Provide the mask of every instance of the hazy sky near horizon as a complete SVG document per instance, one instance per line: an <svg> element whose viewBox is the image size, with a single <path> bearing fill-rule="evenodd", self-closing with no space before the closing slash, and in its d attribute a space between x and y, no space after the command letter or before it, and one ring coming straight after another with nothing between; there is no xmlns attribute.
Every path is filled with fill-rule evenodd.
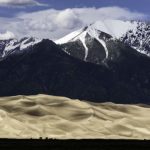
<svg viewBox="0 0 150 150"><path fill-rule="evenodd" d="M135 20L149 20L150 10L149 5L150 7L150 0L0 0L0 34L4 33L7 31L13 32L15 36L20 38L24 36L34 36L42 38L46 38L57 39L73 31L86 25L102 19L112 19Z"/></svg>

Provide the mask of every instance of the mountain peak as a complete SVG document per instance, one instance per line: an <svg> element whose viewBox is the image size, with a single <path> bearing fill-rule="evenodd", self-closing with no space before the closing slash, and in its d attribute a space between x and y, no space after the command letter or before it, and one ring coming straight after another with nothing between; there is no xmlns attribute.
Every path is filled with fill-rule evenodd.
<svg viewBox="0 0 150 150"><path fill-rule="evenodd" d="M103 49L105 49L105 59L108 58L108 50L107 46L109 40L115 41L115 40L119 41L124 44L131 47L139 52L148 56L150 56L150 24L146 23L147 22L136 21L132 21L114 20L99 20L94 23L90 24L90 25L73 32L62 38L54 42L61 45L63 45L69 43L78 42L78 45L82 45L82 50L84 46L85 55L84 59L86 62L88 54L90 47L92 52L92 50L91 45L95 44L99 41L99 44L103 46ZM102 46L99 50L99 51L102 50ZM95 40L98 41L95 43L94 39ZM65 46L65 49L67 49L67 46ZM96 51L98 52L98 47Z"/></svg>
<svg viewBox="0 0 150 150"><path fill-rule="evenodd" d="M91 24L90 25L78 30L71 33L62 38L55 41L58 44L63 44L68 42L74 39L83 32L87 31L87 32L92 30L93 31L95 32L97 29L97 31L106 33L117 39L120 38L129 31L131 30L135 32L139 23L138 21L131 21L115 20L101 20L97 21Z"/></svg>

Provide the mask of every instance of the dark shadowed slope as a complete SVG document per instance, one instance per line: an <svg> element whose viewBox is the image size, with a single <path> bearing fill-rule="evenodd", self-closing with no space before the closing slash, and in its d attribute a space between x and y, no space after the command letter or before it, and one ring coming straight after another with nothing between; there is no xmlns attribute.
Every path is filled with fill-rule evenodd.
<svg viewBox="0 0 150 150"><path fill-rule="evenodd" d="M66 96L71 98L75 98L98 101L100 102L109 101L121 103L148 103L150 100L150 68L149 70L150 63L150 59L137 52L129 47L124 46L120 46L113 54L114 58L109 60L105 63L101 65L97 65L85 62L72 57L68 55L64 52L55 44L51 41L47 40L43 40L43 41L23 51L19 51L1 60L0 65L0 96L23 95L44 94L48 94L60 96Z"/></svg>

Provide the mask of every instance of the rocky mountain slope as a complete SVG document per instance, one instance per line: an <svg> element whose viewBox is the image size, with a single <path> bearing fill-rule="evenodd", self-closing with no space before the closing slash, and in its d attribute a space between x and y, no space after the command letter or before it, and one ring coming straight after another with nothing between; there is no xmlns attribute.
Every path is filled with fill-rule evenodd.
<svg viewBox="0 0 150 150"><path fill-rule="evenodd" d="M68 55L57 45L53 42L49 40L42 40L42 41L30 47L23 51L16 53L12 53L9 57L5 57L0 60L0 96L25 95L46 94L69 97L75 99L85 99L91 101L103 102L110 101L118 103L150 103L150 59L146 56L141 54L135 50L123 44L118 44L118 51L112 54L114 55L113 60L108 60L107 65L103 64L97 65L80 60Z"/></svg>
<svg viewBox="0 0 150 150"><path fill-rule="evenodd" d="M27 48L31 47L36 44L40 42L41 40L37 38L30 37L26 37L19 40L14 38L10 38L8 34L7 36L2 39L0 37L0 59L1 59L13 53L17 53L27 49Z"/></svg>

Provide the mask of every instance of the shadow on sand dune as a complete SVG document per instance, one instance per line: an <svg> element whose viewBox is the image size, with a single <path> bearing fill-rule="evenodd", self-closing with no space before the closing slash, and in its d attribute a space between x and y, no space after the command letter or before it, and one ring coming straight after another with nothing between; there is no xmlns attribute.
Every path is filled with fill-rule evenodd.
<svg viewBox="0 0 150 150"><path fill-rule="evenodd" d="M37 95L35 96L22 96L6 97L0 98L0 138L15 138L20 139L29 138L34 138L38 139L40 137L46 138L65 139L150 139L150 118L149 116L150 112L150 108L136 105L125 105L109 103L93 103L82 101L68 99L70 98L52 96L42 95Z"/></svg>

